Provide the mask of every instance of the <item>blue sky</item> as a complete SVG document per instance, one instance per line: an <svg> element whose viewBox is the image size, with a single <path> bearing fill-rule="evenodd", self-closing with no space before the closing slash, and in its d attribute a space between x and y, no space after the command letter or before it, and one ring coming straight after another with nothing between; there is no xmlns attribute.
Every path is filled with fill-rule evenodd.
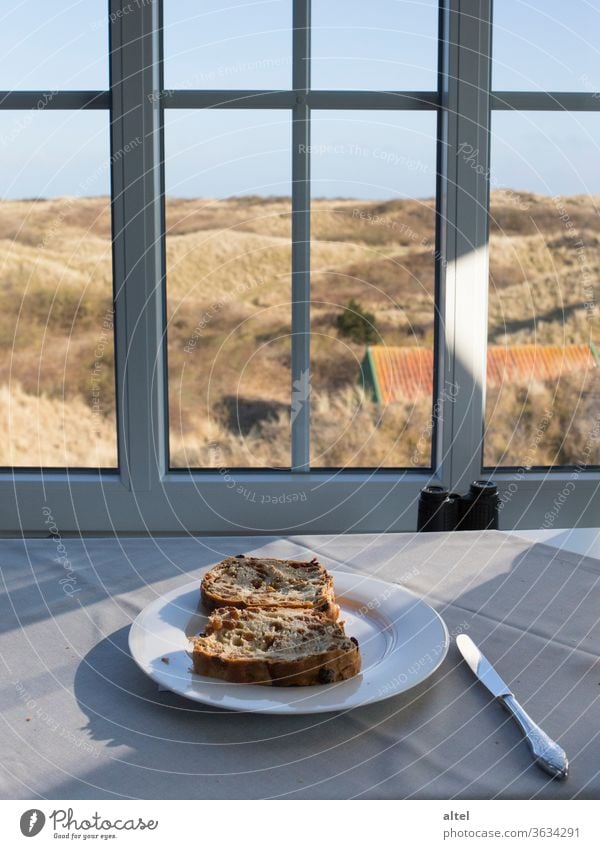
<svg viewBox="0 0 600 849"><path fill-rule="evenodd" d="M287 88L291 82L291 0L165 0L165 85L169 88ZM437 16L435 0L313 0L313 85L317 88L365 88L434 89L436 84ZM283 112L191 112L174 110L166 116L167 188L171 194L217 196L247 193L289 194L290 115ZM400 197L432 195L434 187L435 121L430 113L315 113L312 133L314 196ZM0 16L0 89L99 89L108 85L106 0L19 0ZM586 0L495 0L494 86L499 89L600 90L600 51L591 41L600 30L600 5ZM0 112L0 155L3 161L2 196L13 197L105 193L108 189L108 116L102 113L38 112ZM491 185L562 194L600 191L600 114L519 114L495 113Z"/></svg>

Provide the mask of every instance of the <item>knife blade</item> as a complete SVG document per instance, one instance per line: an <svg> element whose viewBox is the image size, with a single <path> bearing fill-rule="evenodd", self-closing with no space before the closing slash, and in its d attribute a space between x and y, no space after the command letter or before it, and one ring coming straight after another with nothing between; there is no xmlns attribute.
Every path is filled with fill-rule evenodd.
<svg viewBox="0 0 600 849"><path fill-rule="evenodd" d="M464 659L478 679L511 714L524 735L537 765L554 778L563 779L567 777L569 765L564 750L543 731L526 712L516 699L512 691L467 634L461 634L456 637L456 644Z"/></svg>

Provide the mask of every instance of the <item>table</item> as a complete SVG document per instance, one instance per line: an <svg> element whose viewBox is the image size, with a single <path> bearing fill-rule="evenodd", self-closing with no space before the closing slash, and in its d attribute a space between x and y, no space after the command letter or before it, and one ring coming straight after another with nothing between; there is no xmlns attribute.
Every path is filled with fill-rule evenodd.
<svg viewBox="0 0 600 849"><path fill-rule="evenodd" d="M491 531L478 533L219 538L141 538L1 540L0 659L2 666L0 745L0 797L65 799L174 798L443 798L600 798L600 560L519 538L510 534ZM126 647L129 625L142 608L157 596L194 578L202 567L230 553L262 553L280 557L316 555L331 568L340 564L402 584L431 602L445 620L452 635L466 630L511 683L527 711L568 751L572 772L567 782L553 782L532 764L527 747L514 725L461 661L453 641L446 661L429 681L406 694L340 715L260 716L205 708L158 689L134 664Z"/></svg>

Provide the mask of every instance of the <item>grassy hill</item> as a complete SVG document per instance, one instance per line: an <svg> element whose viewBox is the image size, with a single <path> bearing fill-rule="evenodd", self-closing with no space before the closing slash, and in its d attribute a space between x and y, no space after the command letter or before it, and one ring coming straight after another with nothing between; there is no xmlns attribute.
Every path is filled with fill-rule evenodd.
<svg viewBox="0 0 600 849"><path fill-rule="evenodd" d="M171 449L173 465L248 466L289 466L290 300L290 204L287 198L247 197L227 200L170 199L167 204L167 244ZM2 463L20 465L115 465L113 360L112 349L110 218L107 198L60 199L0 202L1 285L4 296L0 320L0 385L4 401ZM422 399L379 409L356 386L365 341L343 334L338 321L351 299L370 315L381 344L432 346L434 310L434 205L432 200L386 201L318 199L313 203L312 316L313 455L315 465L428 465L430 405ZM506 191L492 194L489 340L495 344L531 342L563 344L599 340L597 311L591 305L600 270L600 240L596 197L550 198ZM577 462L585 452L598 410L598 380L571 374L555 385L505 386L488 397L487 462L520 465L526 452L531 464ZM586 461L600 463L596 439ZM537 435L548 408L553 414Z"/></svg>

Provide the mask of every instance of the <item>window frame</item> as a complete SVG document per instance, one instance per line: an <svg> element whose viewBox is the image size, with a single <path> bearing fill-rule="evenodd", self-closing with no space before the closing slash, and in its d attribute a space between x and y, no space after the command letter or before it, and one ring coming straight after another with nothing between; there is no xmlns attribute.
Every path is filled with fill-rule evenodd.
<svg viewBox="0 0 600 849"><path fill-rule="evenodd" d="M438 91L317 91L310 88L310 0L293 0L293 85L286 91L179 90L164 92L162 74L162 2L155 0L133 5L129 0L109 0L110 91L54 93L46 109L110 109L117 414L119 470L1 470L0 493L4 507L0 527L2 533L47 533L47 506L60 532L202 533L207 534L381 532L415 530L418 493L427 482L463 490L482 473L487 336L489 165L490 114L492 110L600 110L600 98L593 92L491 92L491 0L445 0L440 4ZM437 241L433 457L433 469L309 470L309 405L305 403L292 428L292 469L288 472L261 470L176 470L169 468L167 375L163 115L166 108L238 108L283 109L292 112L292 382L308 368L310 336L310 110L315 109L424 109L437 111L438 141ZM521 474L511 469L494 472L503 500L501 528L539 527L569 482L575 482L560 510L560 526L590 526L599 522L593 507L600 481L597 469L575 472L565 467ZM45 92L0 92L0 109L34 109ZM460 153L464 145L479 153L476 170ZM265 507L264 498L282 498L276 509ZM238 495L237 486L254 493L254 500ZM306 498L293 501L300 490Z"/></svg>

